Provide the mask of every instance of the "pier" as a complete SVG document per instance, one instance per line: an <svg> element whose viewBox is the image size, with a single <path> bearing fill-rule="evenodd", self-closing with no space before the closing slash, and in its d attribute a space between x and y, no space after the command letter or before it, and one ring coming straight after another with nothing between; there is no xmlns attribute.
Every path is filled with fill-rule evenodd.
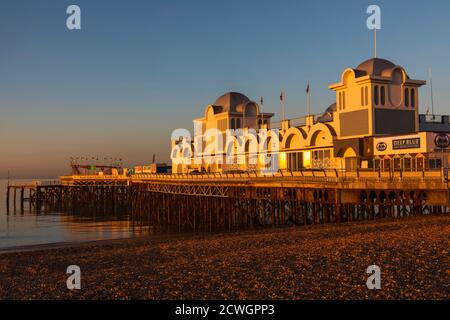
<svg viewBox="0 0 450 320"><path fill-rule="evenodd" d="M56 198L49 196L61 188L59 181L43 181L21 182L8 182L6 192L6 202L7 212L9 215L11 208L15 214L17 210L17 204L19 204L20 212L24 213L25 205L28 204L28 211L34 211L40 212L42 206L49 208L56 204Z"/></svg>
<svg viewBox="0 0 450 320"><path fill-rule="evenodd" d="M15 209L17 191L20 192L20 206L22 211L26 201L35 212L48 211L58 211L73 214L114 214L118 212L130 214L133 219L143 221L156 230L182 232L207 232L276 226L321 224L393 217L399 218L407 216L450 212L450 184L444 170L406 172L400 171L380 171L305 170L297 172L282 171L266 174L248 172L237 174L214 173L210 174L137 174L130 176L107 176L95 175L63 176L55 183L9 184L7 191L7 205L9 209L12 192Z"/></svg>
<svg viewBox="0 0 450 320"><path fill-rule="evenodd" d="M17 199L17 192L20 196L19 203L21 212L23 212L25 203L28 202L31 210L31 208L34 204L33 200L37 198L35 196L37 188L37 182L35 183L11 183L13 184L8 183L7 187L6 196L6 200L7 212L9 213L10 208L10 204L11 192L13 200L12 205L14 212L16 211Z"/></svg>
<svg viewBox="0 0 450 320"><path fill-rule="evenodd" d="M267 174L248 173L244 174L164 175L135 175L131 181L134 189L133 213L147 217L153 225L183 230L196 231L232 230L255 227L333 223L389 217L400 217L414 215L449 212L449 185L443 173L439 171L407 172L376 172L360 171L350 172L334 170L306 170L298 172L282 172Z"/></svg>

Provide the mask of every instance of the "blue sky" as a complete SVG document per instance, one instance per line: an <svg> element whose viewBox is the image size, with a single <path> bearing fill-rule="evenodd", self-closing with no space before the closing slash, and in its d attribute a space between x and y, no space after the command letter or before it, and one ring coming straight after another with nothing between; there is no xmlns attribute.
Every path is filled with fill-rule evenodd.
<svg viewBox="0 0 450 320"><path fill-rule="evenodd" d="M192 119L202 115L205 106L227 91L239 91L256 100L264 95L265 111L279 113L278 95L282 87L286 93L287 117L297 117L306 112L305 85L310 81L314 113L319 113L333 102L334 96L327 86L337 81L345 67L354 67L372 56L372 34L366 28L366 7L376 3L382 8L382 28L378 37L379 55L405 67L411 77L427 80L427 68L432 67L436 113L449 113L450 85L450 1L437 1L263 1L165 0L155 1L13 0L1 0L0 8L0 177L10 170L13 176L54 176L67 172L69 156L102 156L124 158L127 164L148 163L155 152L159 161L169 160L170 132L176 128L192 128ZM69 31L66 27L66 7L71 4L80 5L82 13L82 31ZM421 89L421 112L425 111L429 99L428 87Z"/></svg>

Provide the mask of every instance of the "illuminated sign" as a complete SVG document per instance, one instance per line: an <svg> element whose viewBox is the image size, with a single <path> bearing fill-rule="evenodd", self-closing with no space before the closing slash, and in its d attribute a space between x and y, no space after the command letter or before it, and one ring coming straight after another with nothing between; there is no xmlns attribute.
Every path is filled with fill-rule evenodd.
<svg viewBox="0 0 450 320"><path fill-rule="evenodd" d="M444 133L439 133L441 134L437 134L434 140L435 145L439 148L444 149L449 147L450 145L450 138L448 134Z"/></svg>
<svg viewBox="0 0 450 320"><path fill-rule="evenodd" d="M420 148L420 138L418 137L416 138L409 138L392 140L392 146L393 150L406 149Z"/></svg>
<svg viewBox="0 0 450 320"><path fill-rule="evenodd" d="M379 151L385 151L387 148L387 144L384 142L380 142L376 145L376 149Z"/></svg>

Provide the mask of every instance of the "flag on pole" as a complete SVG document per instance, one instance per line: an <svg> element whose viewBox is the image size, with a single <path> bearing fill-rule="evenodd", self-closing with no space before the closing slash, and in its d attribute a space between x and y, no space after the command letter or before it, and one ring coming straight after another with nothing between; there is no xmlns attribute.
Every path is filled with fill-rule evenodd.
<svg viewBox="0 0 450 320"><path fill-rule="evenodd" d="M310 89L310 85L309 81L308 81L306 89L307 101L307 114L310 115L311 115L311 106Z"/></svg>
<svg viewBox="0 0 450 320"><path fill-rule="evenodd" d="M285 97L284 92L285 91L281 90L280 95L280 102L282 118L283 122L285 119L285 110L284 101Z"/></svg>
<svg viewBox="0 0 450 320"><path fill-rule="evenodd" d="M262 117L260 121L260 127L261 129L263 124L264 126L264 113L261 113L261 117ZM264 99L261 95L260 100L260 105L262 108L264 101Z"/></svg>

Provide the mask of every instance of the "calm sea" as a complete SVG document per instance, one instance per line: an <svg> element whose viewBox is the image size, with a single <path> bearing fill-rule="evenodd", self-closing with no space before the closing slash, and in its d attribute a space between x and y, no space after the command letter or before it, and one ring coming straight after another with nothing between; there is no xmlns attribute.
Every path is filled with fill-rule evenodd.
<svg viewBox="0 0 450 320"><path fill-rule="evenodd" d="M146 231L137 227L128 219L128 216L100 217L77 217L56 212L37 214L27 211L28 206L26 203L24 213L20 212L20 206L18 202L15 213L11 207L9 214L7 214L6 205L6 192L7 180L0 180L0 250L17 247L58 243L68 243L133 237L141 234ZM10 198L12 208L12 194Z"/></svg>

